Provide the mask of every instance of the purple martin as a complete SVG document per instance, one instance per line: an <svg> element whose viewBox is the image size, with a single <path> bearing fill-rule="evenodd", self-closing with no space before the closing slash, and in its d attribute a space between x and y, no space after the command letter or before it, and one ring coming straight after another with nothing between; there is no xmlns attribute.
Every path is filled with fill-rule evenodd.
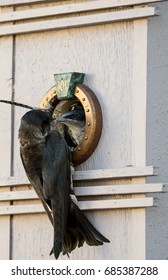
<svg viewBox="0 0 168 280"><path fill-rule="evenodd" d="M30 110L21 118L21 122L19 130L20 149L20 153L23 165L28 178L42 203L54 228L54 239L52 253L54 253L55 258L57 259L61 252L68 255L77 247L83 246L84 242L91 246L97 246L110 241L101 234L95 228L84 215L78 207L74 199L74 196L72 188L72 178L71 169L72 171L71 153L70 149L64 138L57 129L51 129L52 115L50 111L38 109Z"/></svg>

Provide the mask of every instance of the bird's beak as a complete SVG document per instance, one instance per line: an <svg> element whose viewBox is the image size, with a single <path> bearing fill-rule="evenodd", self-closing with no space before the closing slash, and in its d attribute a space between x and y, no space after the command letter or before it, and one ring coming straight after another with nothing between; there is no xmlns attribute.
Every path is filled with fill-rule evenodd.
<svg viewBox="0 0 168 280"><path fill-rule="evenodd" d="M66 119L62 116L64 115L62 115L58 117L58 119L60 122L64 122Z"/></svg>
<svg viewBox="0 0 168 280"><path fill-rule="evenodd" d="M60 122L64 122L67 121L65 122L69 121L73 121L76 120L71 118L71 116L74 114L72 113L74 112L71 111L67 112L58 117L58 119Z"/></svg>

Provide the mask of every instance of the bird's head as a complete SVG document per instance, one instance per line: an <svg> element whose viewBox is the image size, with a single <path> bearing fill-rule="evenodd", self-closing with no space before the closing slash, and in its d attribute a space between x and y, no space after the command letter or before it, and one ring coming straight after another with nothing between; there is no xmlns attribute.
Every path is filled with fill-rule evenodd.
<svg viewBox="0 0 168 280"><path fill-rule="evenodd" d="M46 136L50 129L51 112L46 110L37 109L33 109L35 110L32 110L23 115L22 119L21 117L21 122L19 130L19 137L20 141L31 140L35 140L43 138Z"/></svg>
<svg viewBox="0 0 168 280"><path fill-rule="evenodd" d="M85 122L86 122L85 118L85 114L84 109L80 106L74 106L76 107L72 107L72 109L68 112L65 113L58 118L59 122L60 122L66 125L67 129L65 130L66 132L65 136L67 136L67 142L69 146L76 147L80 143L82 138L83 138L85 127Z"/></svg>
<svg viewBox="0 0 168 280"><path fill-rule="evenodd" d="M68 112L65 113L58 118L58 120L68 126L72 125L73 126L78 126L82 128L84 127L85 123L85 113L83 108L81 107L76 107L74 108Z"/></svg>

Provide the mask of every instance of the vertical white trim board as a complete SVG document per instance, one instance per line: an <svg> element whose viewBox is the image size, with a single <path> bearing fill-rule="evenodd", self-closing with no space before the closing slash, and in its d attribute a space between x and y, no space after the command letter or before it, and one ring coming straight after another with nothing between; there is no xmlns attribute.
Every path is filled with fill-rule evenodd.
<svg viewBox="0 0 168 280"><path fill-rule="evenodd" d="M132 165L145 165L146 161L146 78L147 56L147 19L143 19L139 21L134 21L134 34L133 41L134 39L133 60L133 81L132 114ZM141 244L137 245L138 246L137 250L142 259L146 259L146 238L145 234L146 230L146 213L145 209L142 209L141 214L138 218L138 222L140 227L141 233ZM145 184L146 180L145 178L140 178L135 180L133 177L132 183L140 183Z"/></svg>
<svg viewBox="0 0 168 280"><path fill-rule="evenodd" d="M146 165L146 102L147 94L146 90L147 78L147 21L148 20L144 19L138 22L134 20L134 46L133 69L133 103L132 110L133 108L132 117L133 122L132 137L132 150L133 160L132 165Z"/></svg>
<svg viewBox="0 0 168 280"><path fill-rule="evenodd" d="M13 61L12 57L13 53L13 37L8 37L6 38L0 38L0 81L1 89L0 91L1 99L11 99L12 89L12 77ZM0 115L1 121L0 119L1 139L1 151L0 149L1 156L0 160L1 172L1 176L11 176L11 108L8 108L1 103L0 108ZM10 246L11 238L10 234L11 226L11 218L8 216L4 217L0 217L0 260L6 260L10 259ZM11 12L13 8L0 8L0 13L4 11L5 12ZM8 188L1 188L0 192L1 191L6 190L10 191L9 185ZM4 202L3 205L7 206L10 202Z"/></svg>

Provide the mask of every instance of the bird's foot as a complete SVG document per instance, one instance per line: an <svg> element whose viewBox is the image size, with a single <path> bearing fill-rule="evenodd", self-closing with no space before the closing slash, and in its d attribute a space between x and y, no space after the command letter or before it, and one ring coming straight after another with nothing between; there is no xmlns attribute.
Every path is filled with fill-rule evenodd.
<svg viewBox="0 0 168 280"><path fill-rule="evenodd" d="M77 206L78 202L76 196L74 194L70 194L71 199Z"/></svg>

